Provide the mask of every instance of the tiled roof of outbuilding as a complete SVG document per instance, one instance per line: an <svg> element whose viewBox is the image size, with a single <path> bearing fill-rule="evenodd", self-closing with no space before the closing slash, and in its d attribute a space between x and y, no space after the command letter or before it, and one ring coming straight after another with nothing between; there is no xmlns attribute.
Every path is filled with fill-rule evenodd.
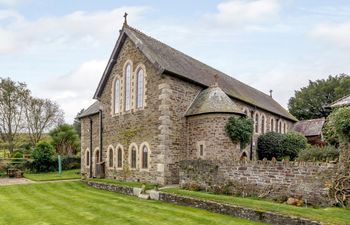
<svg viewBox="0 0 350 225"><path fill-rule="evenodd" d="M219 75L219 85L225 93L231 97L235 98L247 103L276 114L293 121L297 121L298 120L272 98L268 95L241 82L195 59L137 30L127 25L124 25L107 67L97 89L94 97L99 99L108 77L113 66L116 62L119 51L127 35L132 41L154 65L164 73L184 78L185 79L201 85L208 88L214 81L214 75Z"/></svg>
<svg viewBox="0 0 350 225"><path fill-rule="evenodd" d="M95 101L94 103L81 113L78 117L79 118L81 118L97 114L98 113L99 113L100 106L100 102L99 101Z"/></svg>
<svg viewBox="0 0 350 225"><path fill-rule="evenodd" d="M305 120L297 122L294 126L294 130L303 134L307 137L312 136L317 136L322 134L322 129L324 125L325 121L325 118L321 118L317 119Z"/></svg>
<svg viewBox="0 0 350 225"><path fill-rule="evenodd" d="M243 114L243 113L226 94L222 91L220 87L216 86L211 86L200 93L187 111L186 116L190 116L202 114L213 113L224 113Z"/></svg>

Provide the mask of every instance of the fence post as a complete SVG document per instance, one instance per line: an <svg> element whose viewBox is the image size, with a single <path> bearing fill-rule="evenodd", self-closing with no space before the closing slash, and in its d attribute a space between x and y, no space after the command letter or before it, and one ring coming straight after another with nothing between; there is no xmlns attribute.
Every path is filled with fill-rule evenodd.
<svg viewBox="0 0 350 225"><path fill-rule="evenodd" d="M62 166L61 155L58 155L58 170L60 176L62 173Z"/></svg>

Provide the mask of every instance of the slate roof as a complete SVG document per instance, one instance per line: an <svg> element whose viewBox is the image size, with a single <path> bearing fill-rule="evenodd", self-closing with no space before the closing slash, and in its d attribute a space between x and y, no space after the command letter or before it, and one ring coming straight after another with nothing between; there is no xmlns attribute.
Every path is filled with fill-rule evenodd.
<svg viewBox="0 0 350 225"><path fill-rule="evenodd" d="M81 113L78 117L79 118L81 118L97 114L98 113L99 113L100 106L100 102L99 101L95 101L94 103Z"/></svg>
<svg viewBox="0 0 350 225"><path fill-rule="evenodd" d="M332 103L331 106L333 108L337 107L350 106L350 95L348 95Z"/></svg>
<svg viewBox="0 0 350 225"><path fill-rule="evenodd" d="M325 118L321 118L317 119L305 120L297 122L294 126L294 131L301 132L299 133L305 134L303 135L307 137L312 136L318 136L322 134L322 129L324 125L325 121Z"/></svg>
<svg viewBox="0 0 350 225"><path fill-rule="evenodd" d="M221 89L221 88L216 85L214 85L202 91L191 105L186 114L186 116L190 116L202 114L215 113L224 113L243 114L243 113L234 103Z"/></svg>
<svg viewBox="0 0 350 225"><path fill-rule="evenodd" d="M218 74L218 82L223 91L229 96L271 112L293 121L297 121L298 120L272 98L268 95L241 82L205 64L169 46L127 25L124 25L105 71L94 96L95 99L99 99L100 96L112 69L117 60L118 54L127 35L140 51L163 73L180 77L208 88L214 82L214 76Z"/></svg>

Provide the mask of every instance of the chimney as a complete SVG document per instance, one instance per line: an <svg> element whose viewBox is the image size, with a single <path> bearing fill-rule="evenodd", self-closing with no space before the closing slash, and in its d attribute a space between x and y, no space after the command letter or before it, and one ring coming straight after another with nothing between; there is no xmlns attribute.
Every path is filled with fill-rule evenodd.
<svg viewBox="0 0 350 225"><path fill-rule="evenodd" d="M270 96L272 99L273 95L272 97L273 90L268 91L270 92Z"/></svg>

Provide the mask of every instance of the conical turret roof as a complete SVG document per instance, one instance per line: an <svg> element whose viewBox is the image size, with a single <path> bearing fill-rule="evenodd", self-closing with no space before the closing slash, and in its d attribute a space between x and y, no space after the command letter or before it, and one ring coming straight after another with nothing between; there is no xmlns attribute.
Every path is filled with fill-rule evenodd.
<svg viewBox="0 0 350 225"><path fill-rule="evenodd" d="M244 114L231 99L225 93L219 86L215 85L212 86L202 91L197 97L188 110L186 114L186 116L190 116L202 114L215 113L225 113L240 114Z"/></svg>

